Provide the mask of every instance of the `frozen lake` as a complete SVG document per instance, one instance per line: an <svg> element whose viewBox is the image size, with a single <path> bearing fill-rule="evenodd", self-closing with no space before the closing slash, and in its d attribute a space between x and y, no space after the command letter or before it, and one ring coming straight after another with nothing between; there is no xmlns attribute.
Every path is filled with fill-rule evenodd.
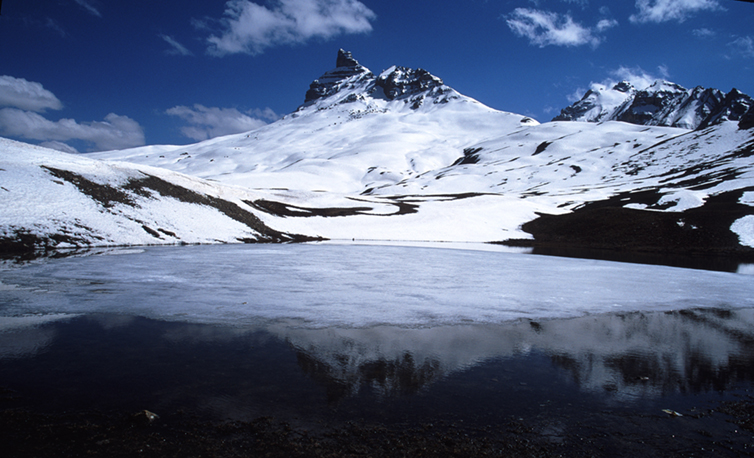
<svg viewBox="0 0 754 458"><path fill-rule="evenodd" d="M322 245L261 245L161 247L93 251L87 255L57 259L42 259L19 265L6 263L0 272L0 404L4 388L18 394L18 406L46 410L95 409L154 410L167 417L169 412L188 411L213 418L246 420L269 415L307 427L323 421L362 419L391 423L444 420L499 424L515 418L543 431L566 431L573 417L601 416L594 423L603 424L605 409L651 416L670 406L679 411L753 387L754 375L754 277L747 274L709 271L512 253L485 246L487 251L398 246ZM724 420L718 425L690 425L692 432L702 427L726 429Z"/></svg>
<svg viewBox="0 0 754 458"><path fill-rule="evenodd" d="M522 255L518 253L417 247L337 245L228 245L112 250L96 255L41 261L2 271L0 313L4 316L107 313L142 316L158 320L255 326L275 323L308 328L336 327L361 328L382 325L415 328L462 324L494 324L523 318L536 320L618 312L674 310L692 308L740 309L754 307L754 278L748 275L579 259Z"/></svg>

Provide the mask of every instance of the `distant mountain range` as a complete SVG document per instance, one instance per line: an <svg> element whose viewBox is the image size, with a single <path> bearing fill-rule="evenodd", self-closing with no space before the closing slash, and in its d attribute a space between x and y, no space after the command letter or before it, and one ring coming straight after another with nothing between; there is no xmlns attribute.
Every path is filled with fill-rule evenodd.
<svg viewBox="0 0 754 458"><path fill-rule="evenodd" d="M72 155L7 140L0 141L0 249L8 252L57 249L83 246L231 242L278 242L326 239L357 240L500 242L515 245L619 249L652 252L709 253L751 257L754 250L754 116L752 98L735 90L687 89L661 80L641 91L625 82L589 93L550 122L541 124L529 117L495 110L452 89L426 70L393 66L377 75L361 65L349 52L339 50L334 68L312 82L298 110L263 128L183 146L155 145L120 151Z"/></svg>
<svg viewBox="0 0 754 458"><path fill-rule="evenodd" d="M594 89L588 91L581 100L564 109L552 121L584 121L588 122L621 121L639 125L679 127L685 129L704 128L727 121L740 121L746 118L749 123L754 112L754 100L734 88L727 94L717 89L699 87L688 89L674 83L658 80L646 89L638 90L625 80L610 88Z"/></svg>

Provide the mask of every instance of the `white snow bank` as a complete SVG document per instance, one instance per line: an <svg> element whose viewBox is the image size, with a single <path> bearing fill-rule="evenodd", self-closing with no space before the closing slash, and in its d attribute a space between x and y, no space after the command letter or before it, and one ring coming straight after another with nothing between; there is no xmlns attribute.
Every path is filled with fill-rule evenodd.
<svg viewBox="0 0 754 458"><path fill-rule="evenodd" d="M747 205L754 206L754 192L748 191L750 192L744 192L740 200L738 201L742 204Z"/></svg>
<svg viewBox="0 0 754 458"><path fill-rule="evenodd" d="M731 231L738 235L740 243L745 246L754 247L754 215L747 215L735 221L731 226Z"/></svg>

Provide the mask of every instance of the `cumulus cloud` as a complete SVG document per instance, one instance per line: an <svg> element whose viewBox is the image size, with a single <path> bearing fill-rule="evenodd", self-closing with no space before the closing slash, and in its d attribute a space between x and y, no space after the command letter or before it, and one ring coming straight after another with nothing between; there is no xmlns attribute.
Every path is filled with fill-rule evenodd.
<svg viewBox="0 0 754 458"><path fill-rule="evenodd" d="M553 12L524 8L517 8L507 16L506 23L514 33L529 40L531 44L543 47L550 45L561 46L574 46L589 45L596 48L603 39L596 34L618 25L617 21L605 19L601 20L594 28L586 27L575 22L571 16L567 14L563 15Z"/></svg>
<svg viewBox="0 0 754 458"><path fill-rule="evenodd" d="M79 153L77 149L65 143L57 141L47 141L40 143L40 146L60 151L73 154Z"/></svg>
<svg viewBox="0 0 754 458"><path fill-rule="evenodd" d="M103 121L79 123L71 118L52 121L39 114L49 109L60 110L63 106L59 99L51 92L45 89L42 84L5 75L0 77L0 108L0 121L0 135L44 142L50 147L63 151L70 151L71 147L60 142L79 140L92 143L96 150L104 150L119 149L143 145L145 141L143 130L139 124L130 118L112 113L108 114Z"/></svg>
<svg viewBox="0 0 754 458"><path fill-rule="evenodd" d="M279 117L274 111L268 108L262 110L256 109L245 114L234 108L206 107L197 103L193 107L179 106L168 109L166 113L180 118L190 124L181 128L183 135L194 140L199 141L223 135L227 135L249 131L263 126Z"/></svg>
<svg viewBox="0 0 754 458"><path fill-rule="evenodd" d="M629 20L634 23L659 23L671 21L683 22L692 14L702 11L718 10L722 8L717 0L636 0L637 13L630 16Z"/></svg>
<svg viewBox="0 0 754 458"><path fill-rule="evenodd" d="M144 145L145 141L143 130L137 122L125 116L120 116L113 113L108 114L103 121L79 123L72 119L63 119L56 121L49 120L37 113L11 108L2 108L0 112L0 134L11 137L17 137L31 140L64 142L71 140L81 140L92 143L97 151L120 149Z"/></svg>
<svg viewBox="0 0 754 458"><path fill-rule="evenodd" d="M640 90L646 89L658 80L667 78L669 74L667 67L663 66L658 67L659 76L648 72L639 67L628 67L622 66L617 69L610 72L611 78L605 81L612 85L621 81L628 81L636 88Z"/></svg>
<svg viewBox="0 0 754 458"><path fill-rule="evenodd" d="M598 82L591 82L588 89L580 88L576 89L573 93L567 95L567 99L572 103L580 100L589 89L598 92L603 92L603 96L608 97L612 94L604 92L612 88L618 83L623 81L627 81L638 90L646 89L659 79L666 79L669 75L667 67L663 66L658 67L658 74L653 74L646 71L639 67L629 67L622 66L609 72L609 76L605 80ZM611 102L606 99L607 104Z"/></svg>
<svg viewBox="0 0 754 458"><path fill-rule="evenodd" d="M247 0L231 0L226 3L225 17L221 20L222 28L221 34L208 37L210 54L221 56L234 53L259 54L269 47L285 44L301 43L313 38L329 38L346 33L366 33L372 30L371 22L377 15L358 0L276 0L269 3L269 8Z"/></svg>
<svg viewBox="0 0 754 458"><path fill-rule="evenodd" d="M59 110L63 107L61 102L55 97L53 93L45 89L40 83L28 81L22 78L16 78L6 75L0 77L0 106L13 107L25 110L37 112L42 112L48 109Z"/></svg>
<svg viewBox="0 0 754 458"><path fill-rule="evenodd" d="M173 55L190 56L194 54L172 37L167 35L161 34L160 37L171 46L166 52L168 54Z"/></svg>

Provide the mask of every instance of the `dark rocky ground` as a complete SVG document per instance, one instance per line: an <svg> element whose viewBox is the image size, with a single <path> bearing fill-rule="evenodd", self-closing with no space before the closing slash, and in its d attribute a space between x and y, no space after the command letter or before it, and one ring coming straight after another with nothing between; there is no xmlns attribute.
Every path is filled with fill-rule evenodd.
<svg viewBox="0 0 754 458"><path fill-rule="evenodd" d="M463 422L385 425L366 421L351 421L305 428L267 417L246 421L210 421L179 412L150 420L144 412L135 413L87 411L50 414L36 413L21 409L0 408L0 439L5 457L165 457L485 457L748 457L754 456L754 397L744 394L731 401L720 402L715 407L697 410L677 416L673 413L659 412L655 415L608 411L586 416L577 412L566 417L540 418L538 422L511 419L503 424L472 426ZM11 392L4 390L0 403L12 396Z"/></svg>
<svg viewBox="0 0 754 458"><path fill-rule="evenodd" d="M742 193L750 189L742 189L710 197L703 206L680 212L654 211L663 209L656 204L662 195L650 191L619 195L607 200L589 203L569 213L560 215L540 214L538 218L523 225L521 229L533 235L534 240L510 240L500 243L516 246L531 246L545 253L564 253L586 250L609 252L700 257L723 257L731 260L748 262L754 260L754 248L742 246L737 235L729 229L737 219L754 213L754 207L738 203ZM628 203L648 204L647 211L623 207Z"/></svg>

